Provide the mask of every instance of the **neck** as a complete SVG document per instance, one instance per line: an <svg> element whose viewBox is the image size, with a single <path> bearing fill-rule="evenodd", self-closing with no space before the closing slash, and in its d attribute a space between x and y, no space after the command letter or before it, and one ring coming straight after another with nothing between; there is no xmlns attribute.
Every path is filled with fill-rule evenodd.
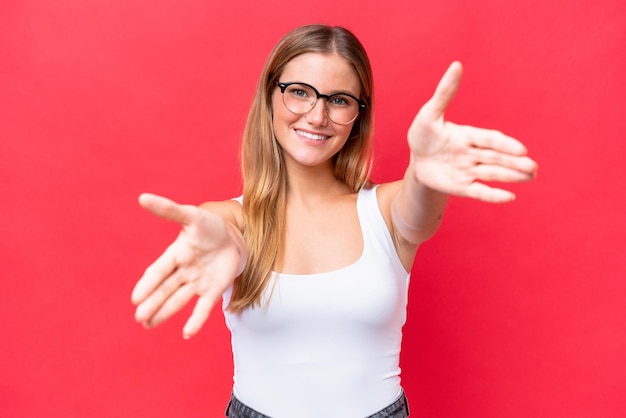
<svg viewBox="0 0 626 418"><path fill-rule="evenodd" d="M334 168L329 161L329 164L313 167L297 166L288 167L287 173L288 177L288 200L297 200L303 202L312 202L321 200L341 194L349 193L347 186L335 177Z"/></svg>

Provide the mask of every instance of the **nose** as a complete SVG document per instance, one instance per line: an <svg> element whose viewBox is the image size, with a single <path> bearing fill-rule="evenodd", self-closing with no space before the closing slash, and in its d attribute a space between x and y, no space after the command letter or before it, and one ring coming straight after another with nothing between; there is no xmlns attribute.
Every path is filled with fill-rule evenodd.
<svg viewBox="0 0 626 418"><path fill-rule="evenodd" d="M306 119L309 123L313 125L324 126L327 124L328 120L326 105L326 101L322 98L319 98L316 102L314 106L310 111L306 113Z"/></svg>

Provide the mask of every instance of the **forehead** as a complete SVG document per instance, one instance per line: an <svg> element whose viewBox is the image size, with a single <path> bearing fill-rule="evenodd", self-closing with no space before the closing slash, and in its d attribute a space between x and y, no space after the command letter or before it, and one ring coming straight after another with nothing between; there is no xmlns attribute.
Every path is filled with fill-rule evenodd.
<svg viewBox="0 0 626 418"><path fill-rule="evenodd" d="M323 93L328 93L338 91L348 92L358 96L360 92L360 82L357 74L353 66L344 58L336 54L308 53L304 53L294 58L285 65L281 77L281 81L286 82L292 82L297 81L306 83L311 85Z"/></svg>

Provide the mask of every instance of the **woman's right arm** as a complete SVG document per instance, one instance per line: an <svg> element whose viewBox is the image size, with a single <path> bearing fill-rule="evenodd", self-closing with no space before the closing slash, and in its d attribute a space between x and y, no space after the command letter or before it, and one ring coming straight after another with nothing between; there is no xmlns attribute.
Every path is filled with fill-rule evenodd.
<svg viewBox="0 0 626 418"><path fill-rule="evenodd" d="M214 202L205 204L199 207L178 204L168 199L150 194L142 194L139 199L140 205L157 216L180 223L183 228L177 238L155 262L150 265L137 283L132 293L131 300L136 306L135 319L146 327L157 326L177 312L195 296L199 296L194 309L183 329L183 337L187 339L196 334L207 319L212 308L226 290L243 270L247 260L247 251L242 232L241 205L235 201Z"/></svg>

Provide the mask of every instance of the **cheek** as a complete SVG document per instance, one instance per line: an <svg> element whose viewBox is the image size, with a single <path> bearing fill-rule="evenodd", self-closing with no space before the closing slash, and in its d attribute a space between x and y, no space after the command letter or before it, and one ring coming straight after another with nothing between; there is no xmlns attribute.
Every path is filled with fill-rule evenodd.
<svg viewBox="0 0 626 418"><path fill-rule="evenodd" d="M272 122L275 128L289 124L295 121L298 117L286 109L280 100L280 97L274 97L274 100L272 102Z"/></svg>
<svg viewBox="0 0 626 418"><path fill-rule="evenodd" d="M294 122L293 114L287 111L280 102L272 105L272 127L275 140L282 146L283 146L290 129L291 124Z"/></svg>
<svg viewBox="0 0 626 418"><path fill-rule="evenodd" d="M352 130L354 125L344 126L337 125L336 131L338 136L339 136L345 139L344 143L351 140L350 137L351 139Z"/></svg>

